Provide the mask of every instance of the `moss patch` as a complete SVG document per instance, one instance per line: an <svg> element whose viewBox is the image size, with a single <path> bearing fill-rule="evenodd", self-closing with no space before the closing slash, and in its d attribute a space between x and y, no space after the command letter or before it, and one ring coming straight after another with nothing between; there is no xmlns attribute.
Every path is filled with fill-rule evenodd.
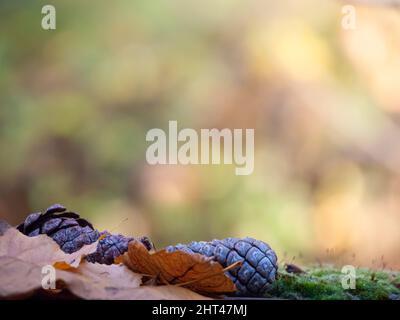
<svg viewBox="0 0 400 320"><path fill-rule="evenodd" d="M329 266L325 267L313 267L306 269L306 274L294 274L284 271L280 271L277 279L269 289L266 295L268 297L288 299L338 300L377 300L400 299L400 272L377 271L366 269L356 269L356 289L342 289L342 279L343 275L340 269Z"/></svg>

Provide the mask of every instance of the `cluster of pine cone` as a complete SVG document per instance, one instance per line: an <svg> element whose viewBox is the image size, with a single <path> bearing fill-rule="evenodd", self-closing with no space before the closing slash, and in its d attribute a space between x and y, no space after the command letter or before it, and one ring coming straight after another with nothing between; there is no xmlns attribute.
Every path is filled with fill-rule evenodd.
<svg viewBox="0 0 400 320"><path fill-rule="evenodd" d="M267 288L275 279L277 271L277 257L273 250L264 242L250 238L227 238L220 240L193 242L187 245L181 244L167 247L166 250L170 252L180 250L190 253L198 253L212 258L220 263L225 268L238 261L243 262L240 266L227 272L227 274L235 284L238 290L237 294L243 296L258 296L263 294ZM135 238L112 234L106 231L100 232L93 227L91 223L81 217L76 213L68 211L64 206L57 204L50 207L45 211L30 214L16 229L28 236L36 236L40 234L45 234L52 238L65 253L72 253L87 245L99 240L97 250L85 258L92 263L110 264L114 263L115 258L125 253L128 249L128 244ZM149 250L153 249L152 242L146 237L137 238Z"/></svg>
<svg viewBox="0 0 400 320"><path fill-rule="evenodd" d="M81 217L76 213L68 211L63 205L55 204L43 212L32 213L26 218L24 222L17 226L18 230L28 236L35 236L41 234L45 234L52 238L60 247L65 253L72 253L77 251L85 245L88 245L98 240L100 240L96 251L85 258L90 262L111 265L115 258L123 254L127 251L129 242L135 238L123 236L119 234L115 235L107 232L100 232L93 227L91 223ZM152 247L151 241L146 237L138 239L150 250Z"/></svg>

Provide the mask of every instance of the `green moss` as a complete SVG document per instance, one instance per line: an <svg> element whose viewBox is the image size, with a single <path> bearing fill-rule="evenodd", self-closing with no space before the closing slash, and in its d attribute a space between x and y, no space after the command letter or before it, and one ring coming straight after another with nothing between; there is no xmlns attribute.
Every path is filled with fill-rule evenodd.
<svg viewBox="0 0 400 320"><path fill-rule="evenodd" d="M365 269L356 269L356 289L343 289L341 283L343 275L340 270L329 266L326 267L318 267L306 269L306 273L297 275L288 273L284 271L280 271L277 279L267 292L267 297L281 298L286 299L302 299L325 300L349 300L353 299L368 300L382 300L400 297L400 273L396 272L376 271Z"/></svg>

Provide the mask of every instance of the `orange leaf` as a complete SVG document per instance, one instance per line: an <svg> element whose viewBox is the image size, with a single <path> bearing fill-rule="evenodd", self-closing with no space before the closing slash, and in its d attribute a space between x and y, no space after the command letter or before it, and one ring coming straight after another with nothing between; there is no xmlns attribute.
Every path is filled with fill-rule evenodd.
<svg viewBox="0 0 400 320"><path fill-rule="evenodd" d="M159 284L172 284L183 285L197 292L218 294L235 292L236 288L234 284L226 275L222 266L217 262L209 258L199 254L192 254L182 251L167 252L165 249L154 253L149 253L142 243L136 240L132 240L129 245L128 251L124 256L123 261L132 271L157 278Z"/></svg>

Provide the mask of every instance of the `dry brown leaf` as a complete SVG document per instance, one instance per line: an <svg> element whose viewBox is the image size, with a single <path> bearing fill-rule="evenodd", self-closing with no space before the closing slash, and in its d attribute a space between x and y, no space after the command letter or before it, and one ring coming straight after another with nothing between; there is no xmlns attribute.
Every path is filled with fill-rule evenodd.
<svg viewBox="0 0 400 320"><path fill-rule="evenodd" d="M22 295L31 293L34 289L41 287L42 275L42 268L49 265L62 266L65 268L74 268L78 267L83 257L95 251L97 246L97 243L82 247L80 250L72 254L66 254L59 248L58 244L46 235L40 235L36 237L28 237L14 228L8 227L2 229L2 234L0 237L0 295L5 297Z"/></svg>
<svg viewBox="0 0 400 320"><path fill-rule="evenodd" d="M157 278L159 284L170 284L183 285L197 292L218 294L235 292L236 288L233 282L225 275L223 267L219 263L199 254L192 254L182 251L167 252L165 249L154 253L149 253L142 243L136 240L130 242L128 251L123 258L124 262L132 271Z"/></svg>
<svg viewBox="0 0 400 320"><path fill-rule="evenodd" d="M131 271L124 265L107 265L95 264L84 262L75 270L71 272L62 271L57 278L64 281L69 290L74 294L85 299L109 299L130 300L175 299L204 299L206 298L187 289L170 286L155 287L153 286L140 286L141 282L142 276Z"/></svg>
<svg viewBox="0 0 400 320"><path fill-rule="evenodd" d="M210 300L210 298L203 296L188 289L180 287L167 285L168 286L142 286L134 291L127 299L142 300Z"/></svg>
<svg viewBox="0 0 400 320"><path fill-rule="evenodd" d="M57 280L61 280L70 291L77 296L86 299L99 299L103 300L108 299L128 299L132 294L133 290L138 288L141 283L141 276L132 272L123 265L106 265L84 262L76 269L71 269L67 271L57 271Z"/></svg>
<svg viewBox="0 0 400 320"><path fill-rule="evenodd" d="M41 272L41 267L35 265L30 262L20 260L14 257L6 256L0 256L0 298L19 298L30 295L34 290L41 287L41 281L42 277Z"/></svg>
<svg viewBox="0 0 400 320"><path fill-rule="evenodd" d="M133 272L123 265L105 265L82 262L78 268L66 271L62 270L56 270L56 278L58 287L62 281L62 288L68 289L73 294L83 299L117 300L148 300L171 299L177 300L188 299L194 299L198 300L207 298L187 289L173 286L140 286L142 276ZM0 257L0 298L21 298L28 297L36 290L40 289L42 280L41 267L31 262L24 261L11 257Z"/></svg>
<svg viewBox="0 0 400 320"><path fill-rule="evenodd" d="M55 264L57 266L64 269L68 266L76 268L80 263L82 258L87 255L96 251L98 242L95 242L89 245L84 246L79 250L71 254L64 253L59 247L56 242L46 235L41 235L34 237L30 237L26 236L14 228L8 228L0 238L0 256L10 257L14 257L27 262L31 262L42 266Z"/></svg>

